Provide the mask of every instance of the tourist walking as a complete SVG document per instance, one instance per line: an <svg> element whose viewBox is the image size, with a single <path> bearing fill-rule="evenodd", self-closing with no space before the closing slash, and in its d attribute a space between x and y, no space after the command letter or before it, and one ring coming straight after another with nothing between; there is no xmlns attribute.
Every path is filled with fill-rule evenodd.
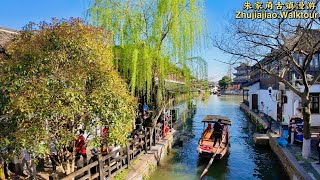
<svg viewBox="0 0 320 180"><path fill-rule="evenodd" d="M144 121L143 116L143 115L140 111L136 119L136 130L141 131L143 130L142 126Z"/></svg>
<svg viewBox="0 0 320 180"><path fill-rule="evenodd" d="M52 166L52 170L54 174L55 173L57 168L57 165L60 163L58 163L59 161L58 152L55 147L54 143L51 141L49 145L51 153L49 156Z"/></svg>
<svg viewBox="0 0 320 180"><path fill-rule="evenodd" d="M98 161L98 153L96 149L93 149L91 150L92 156L89 161L89 164L94 163L96 161ZM98 170L98 166L94 166L96 167L92 167L90 170L91 175L92 175L96 174Z"/></svg>
<svg viewBox="0 0 320 180"><path fill-rule="evenodd" d="M102 144L101 147L100 151L102 155L103 156L107 156L105 155L109 154L109 149L106 144Z"/></svg>
<svg viewBox="0 0 320 180"><path fill-rule="evenodd" d="M87 161L86 146L85 140L86 140L84 136L84 132L81 128L79 131L79 133L80 133L77 139L76 144L76 148L75 146L76 152L76 157L75 161L77 166L77 169L81 169L80 168L85 166L87 165ZM81 166L80 161L81 156L83 157L83 162Z"/></svg>
<svg viewBox="0 0 320 180"><path fill-rule="evenodd" d="M25 150L23 151L24 155L24 156L22 160L23 174L27 175L27 179L36 179L36 174L37 174L33 159L32 158L30 154Z"/></svg>

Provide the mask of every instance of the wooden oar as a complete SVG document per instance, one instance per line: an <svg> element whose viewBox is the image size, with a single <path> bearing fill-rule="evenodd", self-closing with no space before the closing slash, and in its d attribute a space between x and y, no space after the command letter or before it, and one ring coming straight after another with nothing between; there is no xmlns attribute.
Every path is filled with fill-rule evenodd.
<svg viewBox="0 0 320 180"><path fill-rule="evenodd" d="M208 171L208 170L212 164L215 157L223 142L226 136L227 135L224 135L217 149L213 155L212 156L208 164L204 170L200 177L200 179L202 179ZM227 126L226 130L226 132L228 128Z"/></svg>

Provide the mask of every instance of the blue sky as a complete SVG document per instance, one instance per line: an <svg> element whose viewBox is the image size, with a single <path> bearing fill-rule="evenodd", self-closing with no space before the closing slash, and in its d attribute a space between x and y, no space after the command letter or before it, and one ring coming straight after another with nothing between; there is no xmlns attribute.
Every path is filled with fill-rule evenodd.
<svg viewBox="0 0 320 180"><path fill-rule="evenodd" d="M206 0L206 11L205 13L207 21L207 26L208 32L210 36L214 36L217 34L225 33L227 31L225 28L227 23L231 20L235 18L235 12L242 9L244 0ZM215 59L227 62L230 60L231 56L222 52L216 48L212 47L212 43L208 39L208 48L206 48L202 54L202 56L208 63L208 75L210 80L217 82L222 76L227 75L228 65L213 60Z"/></svg>
<svg viewBox="0 0 320 180"><path fill-rule="evenodd" d="M89 0L1 0L0 13L0 26L9 28L19 30L26 24L31 21L37 23L41 21L50 21L52 17L59 18L84 17L84 13L89 4ZM243 4L243 0L205 0L206 4L206 13L208 33L212 35L225 32L225 24L235 16L235 11L242 9ZM212 60L215 59L227 61L231 58L217 49L212 47L210 40L208 40L208 47L200 54L208 63L209 80L217 81L224 75L226 75L228 69L228 65Z"/></svg>

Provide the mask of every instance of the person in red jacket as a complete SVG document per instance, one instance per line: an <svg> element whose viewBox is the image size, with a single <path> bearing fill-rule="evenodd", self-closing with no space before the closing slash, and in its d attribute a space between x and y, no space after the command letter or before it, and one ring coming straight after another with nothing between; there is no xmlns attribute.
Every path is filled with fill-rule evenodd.
<svg viewBox="0 0 320 180"><path fill-rule="evenodd" d="M80 133L76 141L75 149L76 151L76 157L75 161L78 169L87 165L87 161L86 146L84 134L84 131L80 129L79 132ZM83 158L83 164L81 167L80 163L80 159L81 155Z"/></svg>

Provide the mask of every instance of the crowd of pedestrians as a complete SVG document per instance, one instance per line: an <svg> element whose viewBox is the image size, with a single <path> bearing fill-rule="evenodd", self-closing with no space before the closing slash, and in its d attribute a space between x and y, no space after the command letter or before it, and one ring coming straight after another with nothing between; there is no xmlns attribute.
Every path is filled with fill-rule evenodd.
<svg viewBox="0 0 320 180"><path fill-rule="evenodd" d="M52 168L52 173L56 173L59 167L62 167L61 162L64 162L75 154L75 165L77 170L85 166L98 160L98 156L99 152L102 156L104 156L120 148L119 146L109 146L105 144L108 131L107 127L104 127L101 131L102 142L103 142L99 149L93 147L90 151L89 157L90 159L88 161L87 148L87 140L89 135L85 138L85 132L81 129L79 130L79 134L75 140L70 144L70 147L65 148L62 150L57 150L53 142L49 143L50 149L50 153L44 161L48 167L50 164ZM0 180L4 179L8 179L10 174L15 174L15 176L21 176L26 177L29 179L36 179L37 172L36 167L34 161L35 158L31 156L28 152L24 150L19 157L14 157L14 161L9 163L5 162L0 156ZM143 105L137 115L135 125L136 125L134 130L130 136L133 139L138 138L140 133L140 135L145 133L146 128L151 127L155 125L161 130L161 136L165 137L169 131L168 114L164 111L156 123L152 121L153 113L147 105ZM90 169L91 174L96 174L98 166Z"/></svg>
<svg viewBox="0 0 320 180"><path fill-rule="evenodd" d="M9 179L10 172L14 173L15 175L15 180L18 176L22 176L27 178L28 179L36 179L37 172L35 166L34 159L28 152L24 150L18 156L14 157L14 158L13 162L8 162L4 161L0 156L0 180Z"/></svg>

